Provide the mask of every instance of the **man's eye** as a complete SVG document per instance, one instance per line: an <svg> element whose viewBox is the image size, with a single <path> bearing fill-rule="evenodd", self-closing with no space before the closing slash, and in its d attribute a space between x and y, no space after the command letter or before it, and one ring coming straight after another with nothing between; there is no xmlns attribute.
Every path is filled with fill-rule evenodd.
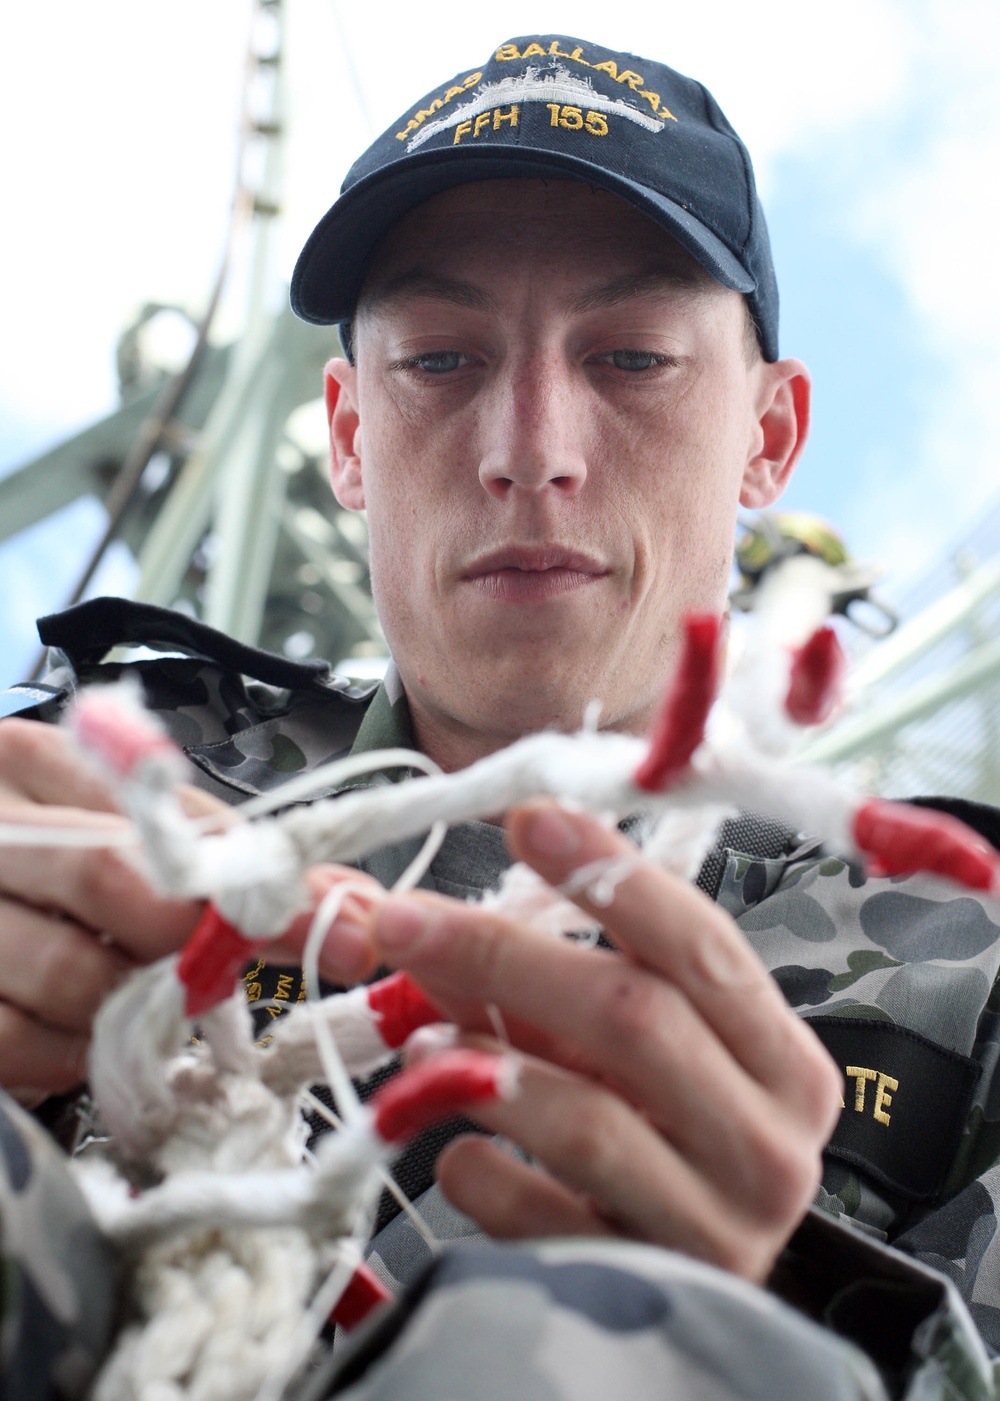
<svg viewBox="0 0 1000 1401"><path fill-rule="evenodd" d="M408 357L402 364L402 368L411 368L420 370L430 374L445 374L463 367L469 361L469 357L459 351L444 350L425 352Z"/></svg>
<svg viewBox="0 0 1000 1401"><path fill-rule="evenodd" d="M666 357L650 351L622 349L609 352L602 358L616 369L627 371L643 371L657 367L665 362Z"/></svg>

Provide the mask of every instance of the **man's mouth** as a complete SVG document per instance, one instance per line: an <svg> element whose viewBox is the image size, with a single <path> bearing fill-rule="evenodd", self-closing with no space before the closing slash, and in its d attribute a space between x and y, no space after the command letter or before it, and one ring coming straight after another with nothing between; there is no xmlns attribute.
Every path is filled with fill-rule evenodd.
<svg viewBox="0 0 1000 1401"><path fill-rule="evenodd" d="M478 557L462 570L461 578L487 597L516 602L541 601L585 587L608 575L611 569L604 561L584 553L557 546L538 547L507 547Z"/></svg>

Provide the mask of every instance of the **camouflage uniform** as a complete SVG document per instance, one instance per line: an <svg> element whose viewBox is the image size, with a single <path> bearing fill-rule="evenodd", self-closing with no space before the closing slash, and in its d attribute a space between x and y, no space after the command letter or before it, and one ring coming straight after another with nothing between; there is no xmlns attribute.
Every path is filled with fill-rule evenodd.
<svg viewBox="0 0 1000 1401"><path fill-rule="evenodd" d="M47 1401L52 1394L67 1398L82 1397L111 1340L115 1305L114 1266L110 1251L95 1227L78 1186L67 1171L63 1154L39 1125L0 1090L0 1382L3 1401Z"/></svg>
<svg viewBox="0 0 1000 1401"><path fill-rule="evenodd" d="M627 1243L561 1241L523 1248L469 1243L432 1261L404 1299L300 1392L302 1400L335 1393L357 1398L470 1395L505 1397L595 1397L626 1388L635 1396L987 1398L997 1395L996 1353L1000 1350L1000 1096L997 974L1000 963L1000 907L933 878L875 879L813 847L771 855L723 849L712 872L716 898L731 912L795 1010L808 1019L845 1071L844 1113L827 1151L819 1200L789 1244L766 1293L670 1252ZM206 789L233 801L343 753L408 743L406 702L393 672L381 687L358 688L333 678L322 663L297 664L259 654L164 611L112 603L86 605L41 625L43 639L72 652L39 687L17 688L6 696L7 711L53 719L76 684L114 678L121 666L102 661L112 641L163 644L188 654L133 662L151 703L190 756ZM364 865L388 883L410 855L395 848L374 854ZM247 974L251 1001L274 996L273 972L261 966ZM278 1000L296 1000L298 980L285 972ZM995 825L995 815L970 810L964 815Z"/></svg>

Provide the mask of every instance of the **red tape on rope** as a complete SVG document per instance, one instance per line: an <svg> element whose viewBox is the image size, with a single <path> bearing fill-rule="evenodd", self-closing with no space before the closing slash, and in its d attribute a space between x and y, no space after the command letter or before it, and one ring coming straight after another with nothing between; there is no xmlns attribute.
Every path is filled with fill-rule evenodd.
<svg viewBox="0 0 1000 1401"><path fill-rule="evenodd" d="M922 871L948 877L972 889L989 890L996 886L1000 877L1000 858L978 833L951 815L907 804L869 798L858 808L853 820L853 836L860 850L873 859L871 864L879 874L894 875Z"/></svg>
<svg viewBox="0 0 1000 1401"><path fill-rule="evenodd" d="M840 699L843 679L847 661L833 626L825 625L816 630L794 654L791 668L789 686L785 702L786 713L793 722L800 725L819 724L829 718Z"/></svg>
<svg viewBox="0 0 1000 1401"><path fill-rule="evenodd" d="M186 989L185 1016L195 1017L233 994L243 969L255 955L258 947L220 914L210 902L181 952L177 967L178 978Z"/></svg>
<svg viewBox="0 0 1000 1401"><path fill-rule="evenodd" d="M720 670L722 619L714 614L688 614L683 621L682 651L676 672L652 731L648 753L632 778L637 786L649 792L664 792L689 764L694 753L704 739L705 727L718 689Z"/></svg>
<svg viewBox="0 0 1000 1401"><path fill-rule="evenodd" d="M379 1033L387 1046L394 1049L402 1045L413 1031L425 1025L447 1020L438 1008L433 1005L420 987L404 972L400 971L374 983L368 989L368 1004L376 1018Z"/></svg>

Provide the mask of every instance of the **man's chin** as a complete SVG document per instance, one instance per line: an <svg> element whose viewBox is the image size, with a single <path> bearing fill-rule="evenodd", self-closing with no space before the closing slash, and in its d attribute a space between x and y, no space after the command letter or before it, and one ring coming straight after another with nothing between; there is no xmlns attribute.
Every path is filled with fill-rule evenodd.
<svg viewBox="0 0 1000 1401"><path fill-rule="evenodd" d="M462 695L461 709L471 729L480 729L505 742L512 742L522 735L548 729L573 733L582 727L589 706L596 700L607 710L611 700L607 678L594 678L591 686L581 685L580 673L567 675L553 674L551 658L539 657L536 652L521 665L512 667L508 661L491 671L484 670ZM616 719L610 713L602 716L602 724Z"/></svg>

